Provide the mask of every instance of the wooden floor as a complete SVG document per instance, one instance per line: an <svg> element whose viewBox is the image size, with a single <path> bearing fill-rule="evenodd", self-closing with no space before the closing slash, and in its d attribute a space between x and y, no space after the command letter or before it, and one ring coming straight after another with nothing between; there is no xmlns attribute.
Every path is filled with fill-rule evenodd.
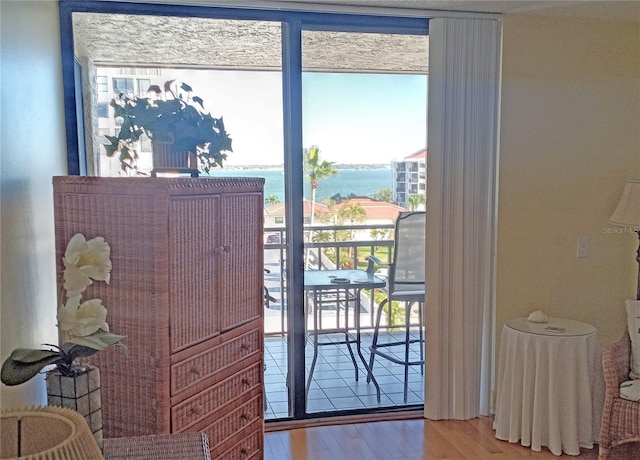
<svg viewBox="0 0 640 460"><path fill-rule="evenodd" d="M529 448L496 439L492 426L492 417L480 417L469 421L432 421L421 419L350 424L296 429L285 431L270 432L265 434L265 460L393 460L456 459L498 459L502 460L527 459L554 459L558 458L545 448L542 452L534 452ZM623 450L611 457L618 460L625 459L638 459L638 451ZM597 445L594 449L583 449L580 456L566 458L598 459Z"/></svg>

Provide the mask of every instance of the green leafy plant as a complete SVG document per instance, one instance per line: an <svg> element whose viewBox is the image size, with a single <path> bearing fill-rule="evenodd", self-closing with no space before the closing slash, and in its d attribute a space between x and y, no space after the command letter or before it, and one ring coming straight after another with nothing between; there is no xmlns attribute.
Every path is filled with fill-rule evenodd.
<svg viewBox="0 0 640 460"><path fill-rule="evenodd" d="M86 368L77 361L115 345L125 346L120 342L126 337L110 333L106 319L107 311L100 299L91 299L81 302L82 294L93 281L109 282L111 268L110 247L101 236L87 241L83 235L79 233L72 237L66 249L63 261L65 268L63 274L63 286L60 291L60 296L57 317L59 329L68 336L68 341L60 345L45 344L49 349L33 349L19 348L13 351L0 368L0 380L5 384L11 386L23 383L31 379L47 366L52 365L64 376L72 376L83 372Z"/></svg>
<svg viewBox="0 0 640 460"><path fill-rule="evenodd" d="M164 91L157 85L152 85L147 92L151 97L140 98L121 93L109 103L114 109L114 117L121 120L120 131L117 136L105 136L109 142L105 147L109 157L118 156L123 171L127 172L131 170L140 173L137 166L139 155L134 145L145 134L150 140L172 141L171 153L176 155L186 152L194 153L198 157L199 169L208 173L210 169L223 166L223 162L227 157L227 152L232 152L231 139L225 129L223 118L215 118L209 113L204 113L204 102L200 97L192 96L192 89L187 83L180 83L179 90L175 79L164 83Z"/></svg>

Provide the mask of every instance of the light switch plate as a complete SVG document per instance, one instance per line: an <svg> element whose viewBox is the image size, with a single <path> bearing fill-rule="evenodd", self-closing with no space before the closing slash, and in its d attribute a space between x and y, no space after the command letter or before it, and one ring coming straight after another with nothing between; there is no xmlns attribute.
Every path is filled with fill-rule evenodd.
<svg viewBox="0 0 640 460"><path fill-rule="evenodd" d="M590 244L590 238L588 237L579 237L577 240L577 244L576 257L581 258L588 258L589 256Z"/></svg>

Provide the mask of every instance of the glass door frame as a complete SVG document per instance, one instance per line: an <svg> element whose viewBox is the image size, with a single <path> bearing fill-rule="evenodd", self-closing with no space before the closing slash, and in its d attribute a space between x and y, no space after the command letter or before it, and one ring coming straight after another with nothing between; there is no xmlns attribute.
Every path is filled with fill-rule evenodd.
<svg viewBox="0 0 640 460"><path fill-rule="evenodd" d="M393 11L377 11L378 15L349 13L284 10L206 6L60 0L59 5L66 134L68 157L68 175L81 175L81 164L87 164L79 150L77 103L74 76L74 46L72 13L135 14L139 15L193 17L281 22L282 28L282 65L285 191L287 244L286 249L287 271L287 310L289 381L289 417L277 421L308 419L331 415L326 413L307 413L305 397L305 315L302 307L304 300L303 180L302 93L302 30L317 31L362 32L393 34L428 35L428 15L421 16L392 16ZM340 415L395 410L391 408L340 411Z"/></svg>

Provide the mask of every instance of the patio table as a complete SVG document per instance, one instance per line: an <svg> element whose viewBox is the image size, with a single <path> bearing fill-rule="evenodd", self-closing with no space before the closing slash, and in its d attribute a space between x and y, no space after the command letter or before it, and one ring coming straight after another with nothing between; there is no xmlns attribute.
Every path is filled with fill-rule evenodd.
<svg viewBox="0 0 640 460"><path fill-rule="evenodd" d="M358 381L358 365L352 349L351 344L356 344L356 352L368 375L376 388L377 400L380 404L380 388L361 350L361 334L360 321L361 303L360 294L363 289L369 290L385 287L386 281L363 270L311 270L304 273L304 288L307 293L305 307L308 314L311 307L313 311L313 330L311 336L314 348L314 353L308 376L306 389L307 395L311 384L320 346L346 344L355 369L355 380ZM322 329L322 311L331 305L336 307L336 328ZM320 335L343 333L345 339L337 341L320 341ZM349 323L349 309L353 305L354 318L352 327ZM340 324L340 306L344 306L344 324ZM312 306L309 305L309 299L313 302Z"/></svg>

